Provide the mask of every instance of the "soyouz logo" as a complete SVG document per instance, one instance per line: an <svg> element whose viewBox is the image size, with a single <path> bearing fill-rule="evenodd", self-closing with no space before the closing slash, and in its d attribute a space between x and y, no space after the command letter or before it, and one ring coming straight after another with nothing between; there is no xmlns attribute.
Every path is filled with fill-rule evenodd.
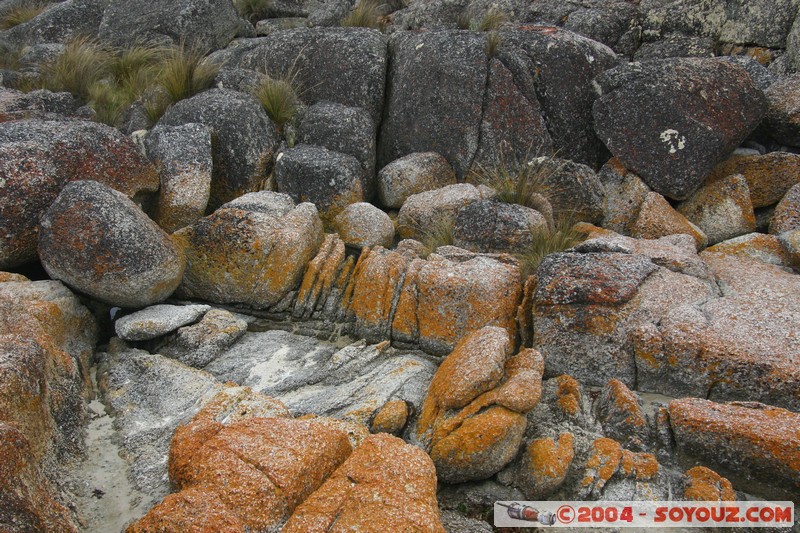
<svg viewBox="0 0 800 533"><path fill-rule="evenodd" d="M794 522L794 503L786 501L771 502L755 501L704 502L700 501L614 501L598 502L576 501L497 501L494 507L494 526L499 527L555 527L720 527L791 527Z"/></svg>

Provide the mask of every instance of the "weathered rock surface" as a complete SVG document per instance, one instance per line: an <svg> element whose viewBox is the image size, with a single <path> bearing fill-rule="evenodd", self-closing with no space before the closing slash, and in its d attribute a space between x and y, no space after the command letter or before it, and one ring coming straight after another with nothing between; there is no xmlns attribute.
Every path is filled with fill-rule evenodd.
<svg viewBox="0 0 800 533"><path fill-rule="evenodd" d="M771 152L763 155L734 155L716 166L706 181L711 182L723 179L736 174L742 174L746 179L753 208L759 208L772 205L780 201L790 188L800 181L800 155L786 152Z"/></svg>
<svg viewBox="0 0 800 533"><path fill-rule="evenodd" d="M687 470L683 496L686 500L705 501L732 501L737 498L732 485L729 480L721 476L709 468L702 466L697 466Z"/></svg>
<svg viewBox="0 0 800 533"><path fill-rule="evenodd" d="M800 184L792 187L781 200L778 204L771 219L769 229L771 234L779 235L785 232L792 231L800 228Z"/></svg>
<svg viewBox="0 0 800 533"><path fill-rule="evenodd" d="M474 201L482 199L489 195L489 190L476 187L469 184L461 183L411 195L406 199L401 208L397 219L398 233L402 238L420 238L433 231L438 224L446 223L450 220L454 221L457 213L461 208Z"/></svg>
<svg viewBox="0 0 800 533"><path fill-rule="evenodd" d="M742 175L737 174L704 185L678 206L678 211L700 228L707 237L709 244L714 244L752 232L756 230L756 221L747 181Z"/></svg>
<svg viewBox="0 0 800 533"><path fill-rule="evenodd" d="M247 322L227 311L219 309L208 310L200 321L196 324L178 329L177 333L158 349L158 353L174 358L189 366L197 368L203 368L245 334L247 327Z"/></svg>
<svg viewBox="0 0 800 533"><path fill-rule="evenodd" d="M225 66L267 71L270 75L278 77L296 75L296 81L302 89L302 100L310 105L323 101L333 102L350 107L366 109L375 125L381 121L387 65L387 52L386 39L379 31L363 28L332 27L328 28L301 28L278 32L262 38L250 40L239 48L224 51L228 56L225 60Z"/></svg>
<svg viewBox="0 0 800 533"><path fill-rule="evenodd" d="M92 179L103 183L131 197L141 192L152 192L158 189L158 178L154 168L141 154L130 140L114 129L97 123L80 121L61 121L21 120L0 124L0 188L3 192L0 198L0 268L10 268L35 259L40 218L69 181Z"/></svg>
<svg viewBox="0 0 800 533"><path fill-rule="evenodd" d="M706 247L709 240L703 231L670 205L664 197L654 192L647 192L639 210L639 214L630 230L630 236L642 239L656 239L670 235L681 234L689 235L694 240L696 248L700 250Z"/></svg>
<svg viewBox="0 0 800 533"><path fill-rule="evenodd" d="M260 104L253 96L226 89L211 89L188 99L180 101L168 109L158 124L165 126L180 126L191 123L201 124L209 127L214 140L212 144L213 170L209 207L216 208L222 204L246 193L261 190L272 168L272 159L278 143L275 127Z"/></svg>
<svg viewBox="0 0 800 533"><path fill-rule="evenodd" d="M573 437L571 433L565 432L558 436L557 440L549 438L544 438L531 441L523 453L520 469L515 483L524 491L526 498L532 499L545 498L554 492L563 484L574 456Z"/></svg>
<svg viewBox="0 0 800 533"><path fill-rule="evenodd" d="M346 432L315 420L293 420L280 413L280 406L276 404L277 415L268 413L250 414L231 420L225 420L227 405L220 409L220 402L231 403L224 395L218 395L187 424L178 428L170 446L169 461L170 478L180 490L199 490L214 496L222 505L213 509L229 522L237 521L246 529L270 530L280 526L298 504L311 494L351 452L352 448ZM189 518L198 511L209 511L209 503L199 499L183 499L176 514L174 500L155 507L128 531L159 531L164 520L175 520L176 516Z"/></svg>
<svg viewBox="0 0 800 533"><path fill-rule="evenodd" d="M191 123L176 127L158 126L149 131L145 141L147 155L157 168L161 182L158 205L155 219L164 230L171 233L188 225L204 216L209 199L213 172L212 137L210 129L205 126Z"/></svg>
<svg viewBox="0 0 800 533"><path fill-rule="evenodd" d="M541 181L541 190L551 205L555 215L569 216L576 221L582 221L592 223L598 223L604 218L605 192L603 185L597 175L589 166L562 159L543 157L535 159L528 163L536 170L534 176Z"/></svg>
<svg viewBox="0 0 800 533"><path fill-rule="evenodd" d="M185 257L177 245L125 195L96 181L78 181L67 184L42 218L39 239L39 255L43 265L52 278L59 279L74 288L112 305L135 308L142 307L164 300L176 289L184 273Z"/></svg>
<svg viewBox="0 0 800 533"><path fill-rule="evenodd" d="M297 202L310 202L316 206L324 222L329 223L349 205L365 200L362 182L363 170L359 161L353 156L329 150L319 146L300 144L279 154L275 166L274 174L278 191L288 194Z"/></svg>
<svg viewBox="0 0 800 533"><path fill-rule="evenodd" d="M546 376L569 373L587 384L602 386L610 379L617 379L629 386L642 386L641 372L630 348L630 335L642 324L657 323L669 310L685 304L706 300L716 292L708 268L696 255L690 237L676 236L663 238L655 241L638 240L611 235L588 240L576 247L574 252L552 254L543 260L538 270L538 284L534 297L534 333L533 346L541 351L545 359ZM672 392L666 387L660 390L667 393Z"/></svg>
<svg viewBox="0 0 800 533"><path fill-rule="evenodd" d="M249 333L219 356L204 369L225 383L229 381L250 387L254 390L279 399L295 414L310 413L350 420L367 425L370 419L387 401L398 400L407 401L419 408L436 366L419 353L398 353L384 344L367 346L362 342L337 350L334 345L280 331Z"/></svg>
<svg viewBox="0 0 800 533"><path fill-rule="evenodd" d="M633 226L640 214L640 209L646 200L650 190L644 182L636 175L625 168L618 159L612 158L599 170L598 177L602 184L605 191L604 217L601 223L602 227L621 234L632 235Z"/></svg>
<svg viewBox="0 0 800 533"><path fill-rule="evenodd" d="M519 449L527 422L525 416L538 402L541 392L542 357L536 350L525 349L512 357L513 348L507 332L497 327L485 327L466 336L440 366L431 382L414 434L429 452L435 464L439 479L449 483L488 478L501 469L515 457Z"/></svg>
<svg viewBox="0 0 800 533"><path fill-rule="evenodd" d="M800 81L800 74L793 74L778 81L769 87L765 92L768 102L768 108L764 123L768 128L771 136L779 143L795 146L800 146L800 90L798 90L798 81Z"/></svg>
<svg viewBox="0 0 800 533"><path fill-rule="evenodd" d="M39 118L44 120L45 117L64 118L58 115L65 115L71 117L78 117L82 113L78 111L81 106L80 100L66 92L53 92L46 90L36 90L27 93L3 87L0 91L0 122Z"/></svg>
<svg viewBox="0 0 800 533"><path fill-rule="evenodd" d="M604 434L616 440L628 450L642 451L647 449L647 443L649 439L647 423L638 396L619 380L613 379L606 384L595 406L597 418L602 425Z"/></svg>
<svg viewBox="0 0 800 533"><path fill-rule="evenodd" d="M708 252L712 252L759 260L765 263L780 266L791 266L791 259L786 251L781 244L778 237L761 233L752 233L724 241L706 249Z"/></svg>
<svg viewBox="0 0 800 533"><path fill-rule="evenodd" d="M784 488L796 494L800 484L800 431L799 414L755 402L735 402L720 404L701 399L686 398L672 401L669 408L671 425L679 448L714 465L718 465L735 476L734 484L745 483L749 478L764 482L777 489Z"/></svg>
<svg viewBox="0 0 800 533"><path fill-rule="evenodd" d="M5 280L0 286L0 416L0 528L11 531L78 531L76 525L57 484L60 477L59 465L78 458L83 449L82 429L85 422L84 396L89 392L89 364L97 337L97 326L90 313L64 285L56 281L27 281Z"/></svg>
<svg viewBox="0 0 800 533"><path fill-rule="evenodd" d="M534 233L548 231L548 222L540 212L524 206L488 200L477 200L459 210L456 216L453 232L455 246L476 252L493 253L502 252L513 253L524 249L532 243Z"/></svg>
<svg viewBox="0 0 800 533"><path fill-rule="evenodd" d="M341 104L323 101L311 106L305 114L297 132L297 143L321 146L329 150L353 156L358 160L362 167L361 186L364 197L368 199L372 198L375 188L376 126L367 110L362 108L350 107Z"/></svg>
<svg viewBox="0 0 800 533"><path fill-rule="evenodd" d="M716 401L733 400L759 401L791 409L798 409L798 380L796 360L797 299L798 283L796 276L780 268L757 261L704 251L702 258L711 267L722 297L691 302L675 307L663 315L659 325L645 324L631 338L638 371L637 378L639 390L667 393L673 396L689 395L708 398Z"/></svg>
<svg viewBox="0 0 800 533"><path fill-rule="evenodd" d="M602 94L594 104L593 112L597 134L611 151L625 166L638 175L656 192L674 199L683 199L697 189L716 164L725 159L758 124L766 112L766 100L762 92L739 66L711 59L671 59L630 64L610 70L597 79Z"/></svg>
<svg viewBox="0 0 800 533"><path fill-rule="evenodd" d="M96 36L105 10L109 4L109 0L68 0L55 3L37 17L11 28L3 33L3 38L20 47L44 43L65 42L73 38Z"/></svg>
<svg viewBox="0 0 800 533"><path fill-rule="evenodd" d="M115 46L130 46L140 42L157 42L161 44L184 44L205 51L210 51L225 47L239 33L242 22L232 4L223 0L187 0L154 2L150 0L111 0L103 14L98 33L101 39Z"/></svg>
<svg viewBox="0 0 800 533"><path fill-rule="evenodd" d="M316 531L345 530L410 530L435 533L444 533L436 500L436 471L430 458L420 449L390 435L372 435L365 440L316 492L297 508L283 530L287 533L295 532L300 533Z"/></svg>
<svg viewBox="0 0 800 533"><path fill-rule="evenodd" d="M409 154L389 163L380 170L377 177L377 186L380 202L385 206L391 208L401 208L407 198L412 195L456 184L456 176L452 167L444 157L435 152L422 152Z"/></svg>
<svg viewBox="0 0 800 533"><path fill-rule="evenodd" d="M363 202L348 205L334 220L334 224L341 239L348 245L358 247L382 246L388 248L392 245L395 231L393 222L387 214L371 204Z"/></svg>
<svg viewBox="0 0 800 533"><path fill-rule="evenodd" d="M323 240L322 224L313 205L305 203L299 205L281 216L233 207L224 207L174 234L174 238L186 254L187 268L179 290L180 294L217 303L243 303L260 309L275 304L299 285L307 264L317 252Z"/></svg>
<svg viewBox="0 0 800 533"><path fill-rule="evenodd" d="M125 316L115 322L115 329L117 336L124 340L133 341L140 341L152 339L169 333L182 326L198 321L211 307L206 305L194 305L178 306L162 304L150 307Z"/></svg>

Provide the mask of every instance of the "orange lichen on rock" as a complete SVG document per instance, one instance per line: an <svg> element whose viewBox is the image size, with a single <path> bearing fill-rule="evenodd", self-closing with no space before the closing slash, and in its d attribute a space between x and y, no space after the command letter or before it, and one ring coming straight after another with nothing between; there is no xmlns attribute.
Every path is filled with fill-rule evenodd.
<svg viewBox="0 0 800 533"><path fill-rule="evenodd" d="M436 496L436 471L430 458L420 449L390 435L381 434L370 436L357 448L346 462L337 469L325 483L297 508L283 529L283 533L315 533L357 531L409 531L445 533L440 520Z"/></svg>
<svg viewBox="0 0 800 533"><path fill-rule="evenodd" d="M318 302L325 302L343 267L345 260L345 245L336 234L327 234L316 256L308 263L307 268L296 297L293 315L297 318L306 318L310 317Z"/></svg>
<svg viewBox="0 0 800 533"><path fill-rule="evenodd" d="M555 378L557 384L556 395L556 403L561 410L568 416L576 416L580 411L581 407L581 398L580 385L572 376L566 375L561 375Z"/></svg>
<svg viewBox="0 0 800 533"><path fill-rule="evenodd" d="M619 380L613 379L606 384L596 404L597 417L603 426L606 435L619 441L625 446L637 450L644 449L647 438L647 425L644 413L639 402L638 396Z"/></svg>
<svg viewBox="0 0 800 533"><path fill-rule="evenodd" d="M707 179L708 183L721 180L735 174L742 174L746 180L750 193L750 197L754 208L764 207L777 203L791 187L800 181L800 155L777 151L761 155L733 155L715 167Z"/></svg>
<svg viewBox="0 0 800 533"><path fill-rule="evenodd" d="M703 466L696 466L685 472L685 484L683 497L685 500L700 501L732 501L736 500L736 494L730 481L708 468Z"/></svg>
<svg viewBox="0 0 800 533"><path fill-rule="evenodd" d="M28 278L20 274L7 272L0 272L0 283L13 282L25 282L30 281Z"/></svg>
<svg viewBox="0 0 800 533"><path fill-rule="evenodd" d="M541 377L544 365L542 357L536 350L524 349L517 355L509 357L512 347L510 338L505 330L495 327L485 327L464 338L440 366L431 382L417 425L416 434L430 452L441 479L452 482L487 478L496 472L516 456L527 422L524 415L538 403L541 393Z"/></svg>
<svg viewBox="0 0 800 533"><path fill-rule="evenodd" d="M325 479L350 455L352 448L348 433L336 425L320 423L321 419L297 420L289 418L251 418L241 415L241 404L260 406L262 412L276 409L281 416L281 405L263 401L262 395L253 395L247 388L234 388L219 394L189 423L177 429L170 448L169 461L169 477L182 493L167 499L152 509L139 523L132 525L129 531L150 530L182 531L179 526L183 516L189 517L194 513L205 514L226 527L240 523L245 530L267 530L277 528L304 499L320 486ZM220 502L211 508L195 494L213 494ZM174 529L157 529L171 515L176 515ZM185 491L202 491L185 495Z"/></svg>
<svg viewBox="0 0 800 533"><path fill-rule="evenodd" d="M586 463L584 476L580 483L579 494L579 498L583 499L591 495L598 496L607 482L619 469L622 457L622 449L619 443L612 439L602 437L594 440L591 449L589 458Z"/></svg>
<svg viewBox="0 0 800 533"><path fill-rule="evenodd" d="M409 417L408 406L405 401L399 400L392 400L383 405L380 410L376 413L371 425L371 433L388 433L394 435L398 435L405 427Z"/></svg>
<svg viewBox="0 0 800 533"><path fill-rule="evenodd" d="M230 512L218 495L214 492L198 488L192 488L176 493L170 494L144 517L127 528L125 533L161 533L165 532L198 533L240 533L245 531L245 526L235 513Z"/></svg>
<svg viewBox="0 0 800 533"><path fill-rule="evenodd" d="M755 402L733 402L722 404L695 398L687 398L673 401L669 405L670 421L678 447L709 462L737 473L759 478L772 485L790 487L794 490L800 489L800 414Z"/></svg>
<svg viewBox="0 0 800 533"><path fill-rule="evenodd" d="M559 435L557 442L550 438L537 439L529 443L522 457L521 465L517 475L517 485L521 488L528 499L534 500L547 497L560 487L565 480L574 456L574 436L567 431Z"/></svg>
<svg viewBox="0 0 800 533"><path fill-rule="evenodd" d="M620 463L619 472L622 476L640 481L649 481L654 479L658 476L659 466L657 459L652 453L637 453L623 448Z"/></svg>

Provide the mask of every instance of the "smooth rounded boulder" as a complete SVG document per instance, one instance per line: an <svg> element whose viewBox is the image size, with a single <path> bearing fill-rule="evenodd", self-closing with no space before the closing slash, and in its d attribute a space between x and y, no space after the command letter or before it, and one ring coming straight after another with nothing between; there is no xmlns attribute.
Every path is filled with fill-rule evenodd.
<svg viewBox="0 0 800 533"><path fill-rule="evenodd" d="M139 308L164 300L176 289L182 278L185 265L184 255L167 235L135 204L123 194L95 181L76 181L68 184L42 218L39 239L39 253L43 266L52 278L61 280L73 288L111 305L130 308Z"/></svg>

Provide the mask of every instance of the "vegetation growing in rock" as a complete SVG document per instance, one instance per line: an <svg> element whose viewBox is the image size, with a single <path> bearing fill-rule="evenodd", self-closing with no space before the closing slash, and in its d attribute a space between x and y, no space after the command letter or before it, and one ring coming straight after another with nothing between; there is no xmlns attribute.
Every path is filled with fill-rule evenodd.
<svg viewBox="0 0 800 533"><path fill-rule="evenodd" d="M272 77L268 75L263 81L253 92L254 96L260 101L266 112L280 130L296 113L299 105L298 88L295 75L291 75L280 77Z"/></svg>
<svg viewBox="0 0 800 533"><path fill-rule="evenodd" d="M436 249L442 246L453 245L454 241L454 221L452 217L446 216L442 216L435 219L434 222L427 227L421 232L420 239L425 248L423 254L426 258L430 253L434 253Z"/></svg>
<svg viewBox="0 0 800 533"><path fill-rule="evenodd" d="M23 2L19 1L9 6L0 13L0 30L8 29L26 22L36 17L44 11L50 6L50 2L41 1Z"/></svg>
<svg viewBox="0 0 800 533"><path fill-rule="evenodd" d="M503 11L496 9L490 9L484 13L480 19L476 18L473 13L468 10L461 13L456 20L457 28L464 30L479 31L486 32L498 30L504 23L508 21L508 17Z"/></svg>
<svg viewBox="0 0 800 533"><path fill-rule="evenodd" d="M271 0L234 0L234 6L242 17L253 23L267 18L269 10L272 4Z"/></svg>
<svg viewBox="0 0 800 533"><path fill-rule="evenodd" d="M112 54L97 42L86 38L78 38L66 43L64 52L55 59L42 65L40 81L41 87L56 92L69 92L85 101L90 99L90 88L108 75Z"/></svg>
<svg viewBox="0 0 800 533"><path fill-rule="evenodd" d="M380 29L382 25L380 21L381 11L381 4L373 0L361 0L341 22L341 26L352 27L362 27L376 29Z"/></svg>
<svg viewBox="0 0 800 533"><path fill-rule="evenodd" d="M531 230L532 239L530 244L520 252L515 255L520 263L520 269L523 279L535 274L542 260L548 255L566 250L575 246L585 239L585 235L577 229L572 218L568 216L562 216L557 218L553 228L545 227Z"/></svg>

